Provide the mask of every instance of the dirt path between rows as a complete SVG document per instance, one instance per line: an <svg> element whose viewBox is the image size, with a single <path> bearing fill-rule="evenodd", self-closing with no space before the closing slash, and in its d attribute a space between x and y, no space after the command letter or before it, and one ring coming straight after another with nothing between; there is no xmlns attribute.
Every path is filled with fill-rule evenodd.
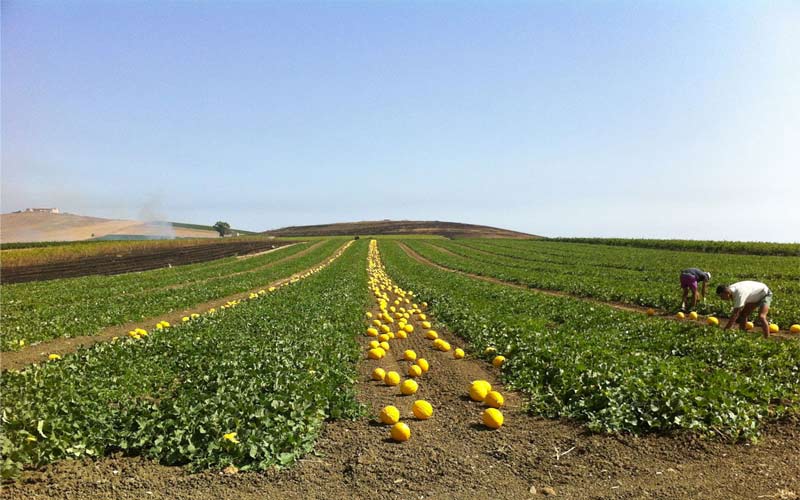
<svg viewBox="0 0 800 500"><path fill-rule="evenodd" d="M290 244L268 250L260 252L242 255L235 256L235 259L240 260L250 259L251 258L260 256L274 252L279 250L283 248L288 248L296 245L301 242L290 243Z"/></svg>
<svg viewBox="0 0 800 500"><path fill-rule="evenodd" d="M498 369L478 359L454 360L451 353L434 351L419 320L411 320L415 331L406 339L392 339L389 354L382 360L363 360L358 367L357 389L369 415L358 420L328 422L313 453L286 470L229 474L214 470L193 474L182 468L162 466L139 457L117 457L81 462L64 461L25 475L22 482L7 486L4 495L10 499L83 498L210 500L229 499L298 499L437 498L534 499L548 497L578 499L620 498L795 499L800 491L800 431L795 421L769 427L765 438L756 446L728 444L684 436L595 435L569 422L532 417L524 411L522 397L501 387ZM405 374L410 363L402 360L403 350L410 349L430 361L430 371L417 379L421 388L415 396L400 396L398 389L370 379L375 366ZM483 405L470 400L466 394L471 380L486 379L506 396L504 427L490 431L479 423ZM413 432L409 441L397 444L388 439L389 427L377 422L378 411L386 404L396 405ZM425 399L435 407L432 419L419 422L409 414L414 399ZM468 344L430 319L439 333L455 347L469 348ZM365 349L370 339L360 334L359 342Z"/></svg>
<svg viewBox="0 0 800 500"><path fill-rule="evenodd" d="M245 298L261 289L278 286L304 274L310 269L326 261L332 256L338 256L347 247L347 242L332 254L323 258L320 262L304 270L254 289L215 299L186 308L173 311L148 318L105 328L96 334L66 338L58 338L36 344L30 345L19 351L0 352L0 364L3 370L19 370L29 365L46 361L50 354L64 355L95 344L109 341L115 337L123 336L135 328L152 329L157 322L164 320L174 324L180 324L182 317L195 313L199 314L224 305L228 302ZM273 265L295 259L306 254L321 243L320 242L300 252L274 262Z"/></svg>
<svg viewBox="0 0 800 500"><path fill-rule="evenodd" d="M430 260L419 254L402 242L396 242L408 256L421 263L444 271L458 274L483 281L546 295L576 299L625 311L646 314L649 308L611 301L605 301L593 298L576 295L561 291L532 287L502 280L497 278L466 272L441 265ZM694 322L700 324L705 324L705 318L701 316L696 321L688 318L681 320L666 311L654 309L656 318L680 322ZM776 333L770 333L769 340L786 340L797 339L799 335L793 334L786 330L782 330ZM464 259L464 257L454 253L442 247L434 246L438 250ZM754 329L751 334L763 335L759 329ZM724 319L720 316L720 320Z"/></svg>
<svg viewBox="0 0 800 500"><path fill-rule="evenodd" d="M304 256L321 245L326 240L321 240L315 243L295 254L289 255L285 257L258 267L247 270L229 274L224 276L216 276L195 281L191 281L186 283L181 283L164 287L166 289L175 290L219 280L226 279L233 277L260 271L291 260ZM248 258L272 252L295 245L295 243L284 247L280 247L258 254L242 256L236 258Z"/></svg>

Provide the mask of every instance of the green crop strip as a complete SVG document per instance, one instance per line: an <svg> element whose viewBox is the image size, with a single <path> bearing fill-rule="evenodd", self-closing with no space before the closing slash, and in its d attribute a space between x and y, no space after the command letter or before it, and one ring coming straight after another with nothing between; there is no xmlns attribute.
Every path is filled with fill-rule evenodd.
<svg viewBox="0 0 800 500"><path fill-rule="evenodd" d="M632 247L685 251L716 253L725 253L755 255L793 256L800 257L800 244L793 243L750 242L728 241L693 240L636 239L614 238L550 238L549 241Z"/></svg>
<svg viewBox="0 0 800 500"><path fill-rule="evenodd" d="M29 344L55 338L94 334L107 327L147 318L214 299L256 288L306 269L320 262L342 245L342 241L331 240L322 243L304 255L267 267L263 267L309 248L309 244L300 244L263 255L244 259L228 258L221 262L214 262L112 276L95 276L2 286L2 331L0 335L0 349L5 350L19 349L20 341Z"/></svg>
<svg viewBox="0 0 800 500"><path fill-rule="evenodd" d="M713 283L707 291L707 302L698 302L698 313L728 315L731 303L720 301L714 294L714 284L753 279L764 281L776 293L769 316L786 330L793 323L800 323L800 258L751 256L682 252L541 241L461 240L457 242L429 242L407 241L408 245L421 255L438 264L458 270L491 277L531 287L563 291L574 295L677 311L680 305L681 291L677 280L681 269L697 266L712 272Z"/></svg>
<svg viewBox="0 0 800 500"><path fill-rule="evenodd" d="M763 341L760 337L687 323L668 322L575 299L549 296L477 280L439 270L412 260L396 243L386 243L380 247L388 272L401 287L413 290L418 298L428 302L432 315L471 342L477 353L491 346L508 358L502 370L508 384L527 393L531 412L550 417L564 417L584 422L591 430L605 432L641 432L686 430L737 440L757 440L762 423L800 414L800 343Z"/></svg>
<svg viewBox="0 0 800 500"><path fill-rule="evenodd" d="M142 338L101 344L19 372L4 373L0 386L3 411L1 444L3 476L14 476L25 466L34 467L64 458L97 457L118 451L149 457L166 464L190 464L195 468L235 465L244 470L289 464L312 448L325 419L351 418L361 413L353 388L360 351L353 334L363 328L362 312L368 303L366 262L367 242L357 242L328 267L294 284L236 306Z"/></svg>

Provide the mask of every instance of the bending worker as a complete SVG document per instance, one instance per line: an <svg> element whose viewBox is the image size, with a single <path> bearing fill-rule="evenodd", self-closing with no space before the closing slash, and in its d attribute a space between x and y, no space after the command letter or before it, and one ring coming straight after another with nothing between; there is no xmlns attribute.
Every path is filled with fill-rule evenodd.
<svg viewBox="0 0 800 500"><path fill-rule="evenodd" d="M709 272L705 272L697 268L691 268L681 271L680 278L680 284L683 290L683 295L681 309L685 310L686 306L687 296L690 289L692 290L692 304L691 308L695 309L697 302L698 286L698 282L702 282L702 296L705 297L707 283L711 280L711 275Z"/></svg>
<svg viewBox="0 0 800 500"><path fill-rule="evenodd" d="M758 314L765 338L769 336L769 323L767 320L767 316L773 295L771 290L763 283L755 281L743 281L728 285L719 285L716 290L717 295L724 300L733 300L733 309L725 329L729 329L738 321L742 329L745 329L745 325L749 316L756 307L758 307Z"/></svg>

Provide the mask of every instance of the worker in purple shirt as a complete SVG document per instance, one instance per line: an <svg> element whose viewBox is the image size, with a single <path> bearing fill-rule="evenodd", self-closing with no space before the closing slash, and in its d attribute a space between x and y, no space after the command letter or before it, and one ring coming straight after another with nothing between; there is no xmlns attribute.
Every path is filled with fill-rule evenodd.
<svg viewBox="0 0 800 500"><path fill-rule="evenodd" d="M696 307L698 296L698 282L702 282L702 289L701 293L704 298L705 296L707 283L710 282L711 274L700 269L696 268L689 268L682 271L680 275L680 283L683 293L681 309L685 311L686 307L687 298L690 288L692 292L692 303L691 310Z"/></svg>

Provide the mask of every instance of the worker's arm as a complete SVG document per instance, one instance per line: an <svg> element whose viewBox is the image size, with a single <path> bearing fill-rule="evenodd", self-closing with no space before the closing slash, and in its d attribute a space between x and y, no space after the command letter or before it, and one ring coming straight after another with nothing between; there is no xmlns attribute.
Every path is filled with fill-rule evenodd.
<svg viewBox="0 0 800 500"><path fill-rule="evenodd" d="M701 293L704 298L705 298L706 294L706 289L707 281L703 281L702 284L702 291Z"/></svg>
<svg viewBox="0 0 800 500"><path fill-rule="evenodd" d="M730 329L736 322L738 318L741 311L741 308L734 308L730 317L724 329Z"/></svg>

